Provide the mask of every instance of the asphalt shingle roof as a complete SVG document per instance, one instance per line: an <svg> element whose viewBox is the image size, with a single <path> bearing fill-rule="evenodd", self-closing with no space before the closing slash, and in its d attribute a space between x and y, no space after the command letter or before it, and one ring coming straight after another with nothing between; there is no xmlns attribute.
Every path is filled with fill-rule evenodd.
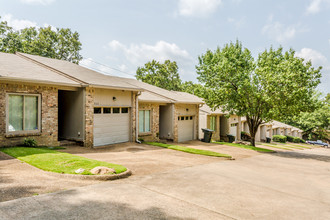
<svg viewBox="0 0 330 220"><path fill-rule="evenodd" d="M11 80L31 82L42 82L48 84L54 84L58 85L59 84L75 86L80 86L80 83L64 76L60 75L53 71L45 68L41 68L38 64L31 62L19 56L12 54L4 53L0 52L0 80Z"/></svg>

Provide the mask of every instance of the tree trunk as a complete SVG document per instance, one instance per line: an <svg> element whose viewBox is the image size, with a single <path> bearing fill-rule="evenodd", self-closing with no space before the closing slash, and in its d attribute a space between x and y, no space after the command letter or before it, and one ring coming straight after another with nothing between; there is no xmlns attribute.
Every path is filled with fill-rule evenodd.
<svg viewBox="0 0 330 220"><path fill-rule="evenodd" d="M254 146L255 146L255 134L253 137L251 134L251 145Z"/></svg>
<svg viewBox="0 0 330 220"><path fill-rule="evenodd" d="M245 117L247 118L247 122L249 127L251 137L251 141L250 141L252 146L255 146L255 136L257 132L258 128L260 124L260 121L256 120L253 119L253 118Z"/></svg>

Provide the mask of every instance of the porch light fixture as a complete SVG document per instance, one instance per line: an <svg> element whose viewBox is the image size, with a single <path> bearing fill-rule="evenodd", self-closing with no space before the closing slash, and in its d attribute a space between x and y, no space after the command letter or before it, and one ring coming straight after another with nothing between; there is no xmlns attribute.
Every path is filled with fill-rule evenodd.
<svg viewBox="0 0 330 220"><path fill-rule="evenodd" d="M186 111L188 112L189 110L187 107Z"/></svg>

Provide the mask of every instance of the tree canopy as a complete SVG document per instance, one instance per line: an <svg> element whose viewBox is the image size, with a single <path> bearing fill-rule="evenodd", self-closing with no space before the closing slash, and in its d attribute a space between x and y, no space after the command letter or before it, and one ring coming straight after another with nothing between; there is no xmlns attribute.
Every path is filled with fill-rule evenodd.
<svg viewBox="0 0 330 220"><path fill-rule="evenodd" d="M177 63L174 61L167 60L166 59L164 63L161 63L155 60L152 60L144 65L143 67L138 67L137 71L136 72L136 79L140 80L142 81L168 90L181 91L181 84L182 82L179 75Z"/></svg>
<svg viewBox="0 0 330 220"><path fill-rule="evenodd" d="M318 103L318 106L314 111L310 112L303 112L297 116L286 121L289 124L291 124L298 127L302 129L306 135L310 138L314 136L319 139L323 139L325 138L329 139L327 132L327 130L330 130L330 94L328 94L325 98L320 100L318 96L315 99L314 103Z"/></svg>
<svg viewBox="0 0 330 220"><path fill-rule="evenodd" d="M74 63L78 63L83 58L80 54L81 46L82 45L79 39L79 35L77 32L73 32L68 28L57 28L53 31L51 27L39 27L41 28L31 27L19 30L15 30L7 25L7 22L3 21L0 24L0 51L10 53L20 52L42 56L57 59L66 60Z"/></svg>
<svg viewBox="0 0 330 220"><path fill-rule="evenodd" d="M218 47L215 51L208 50L205 54L199 56L199 63L196 67L199 81L205 86L208 91L204 96L206 103L213 108L221 108L229 113L246 117L251 135L251 144L255 146L255 135L259 126L263 123L273 120L280 120L286 117L297 115L303 111L309 111L315 107L311 101L313 92L320 82L321 72L320 74L321 67L317 68L313 68L311 62L295 56L295 50L283 51L282 47L275 49L271 48L259 54L258 58L255 61L248 49L243 47L239 41L227 44L222 48Z"/></svg>

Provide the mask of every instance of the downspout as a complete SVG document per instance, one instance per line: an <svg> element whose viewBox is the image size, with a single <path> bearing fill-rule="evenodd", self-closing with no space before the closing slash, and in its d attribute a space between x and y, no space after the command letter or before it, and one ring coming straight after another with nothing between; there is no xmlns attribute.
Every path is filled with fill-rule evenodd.
<svg viewBox="0 0 330 220"><path fill-rule="evenodd" d="M140 143L142 142L138 140L138 127L139 123L138 116L139 109L138 100L138 96L141 95L141 91L139 91L136 95L136 101L135 99L136 103L135 105L136 107L136 113L135 111L136 115L136 141L135 139L136 143L142 144Z"/></svg>

